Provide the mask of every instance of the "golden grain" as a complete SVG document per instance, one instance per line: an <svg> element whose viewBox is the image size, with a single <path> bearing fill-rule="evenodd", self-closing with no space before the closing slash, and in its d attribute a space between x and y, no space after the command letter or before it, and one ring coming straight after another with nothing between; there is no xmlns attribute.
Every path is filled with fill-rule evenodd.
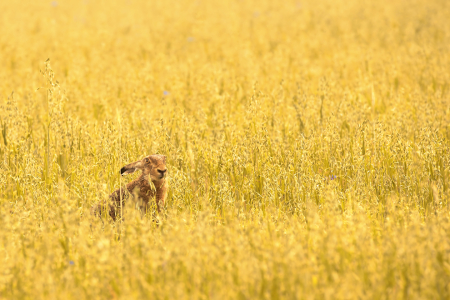
<svg viewBox="0 0 450 300"><path fill-rule="evenodd" d="M78 1L25 1L1 1L0 73L0 299L412 299L450 299L450 95L450 21L450 2L442 0L382 1L255 1L120 0ZM153 211L143 217L129 203L122 220L104 222L89 215L89 208L126 182L118 174L123 165L154 153L166 154L171 188L159 224L152 220Z"/></svg>

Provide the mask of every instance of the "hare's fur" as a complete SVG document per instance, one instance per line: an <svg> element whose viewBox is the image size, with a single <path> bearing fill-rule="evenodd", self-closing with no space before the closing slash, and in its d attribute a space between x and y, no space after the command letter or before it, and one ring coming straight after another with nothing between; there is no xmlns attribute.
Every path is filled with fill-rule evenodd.
<svg viewBox="0 0 450 300"><path fill-rule="evenodd" d="M109 197L109 202L96 205L92 209L93 214L100 215L102 210L109 210L107 211L114 221L120 215L120 211L124 206L125 202L132 197L136 199L139 204L139 208L145 212L150 201L153 197L156 201L158 212L161 212L161 209L164 205L168 190L168 186L166 178L166 157L162 155L150 155L141 160L135 162L124 166L121 170L122 175L132 173L138 169L142 170L142 174L136 179L113 192Z"/></svg>

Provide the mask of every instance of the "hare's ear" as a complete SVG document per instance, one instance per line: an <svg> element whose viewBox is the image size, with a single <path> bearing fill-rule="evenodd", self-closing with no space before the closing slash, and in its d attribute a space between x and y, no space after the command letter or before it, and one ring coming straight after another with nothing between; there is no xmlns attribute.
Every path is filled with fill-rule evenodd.
<svg viewBox="0 0 450 300"><path fill-rule="evenodd" d="M124 175L132 173L136 171L136 168L130 168L127 166L123 166L125 167L122 167L120 171L122 176L123 175Z"/></svg>
<svg viewBox="0 0 450 300"><path fill-rule="evenodd" d="M138 161L127 165L122 168L121 169L121 175L124 175L129 174L134 172L138 169L141 169L142 167L142 162L140 161Z"/></svg>

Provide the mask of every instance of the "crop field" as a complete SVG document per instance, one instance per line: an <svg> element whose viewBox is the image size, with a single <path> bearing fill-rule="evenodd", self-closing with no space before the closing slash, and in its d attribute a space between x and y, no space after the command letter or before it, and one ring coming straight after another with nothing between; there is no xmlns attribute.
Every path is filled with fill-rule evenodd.
<svg viewBox="0 0 450 300"><path fill-rule="evenodd" d="M64 1L0 0L0 299L450 299L450 2L446 0L309 0L279 1L257 0L70 0ZM129 199L117 220L92 216L90 207L106 199L113 191L139 176L138 172L121 177L120 168L149 154L166 154L170 190L163 211L158 214L154 200L147 214L136 209L136 200Z"/></svg>

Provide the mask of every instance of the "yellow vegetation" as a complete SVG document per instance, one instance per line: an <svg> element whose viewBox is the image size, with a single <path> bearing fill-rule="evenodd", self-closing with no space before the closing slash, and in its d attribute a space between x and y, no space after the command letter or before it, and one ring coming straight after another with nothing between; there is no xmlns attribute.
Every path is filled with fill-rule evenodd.
<svg viewBox="0 0 450 300"><path fill-rule="evenodd" d="M409 299L450 299L450 1L318 0L282 1L252 0L209 1L203 0L61 0L53 1L0 1L0 299ZM101 220L90 215L89 208L138 174L120 178L120 167L153 153L166 154L171 188L158 226L150 214L142 217L133 207L139 204L128 202L122 221Z"/></svg>

